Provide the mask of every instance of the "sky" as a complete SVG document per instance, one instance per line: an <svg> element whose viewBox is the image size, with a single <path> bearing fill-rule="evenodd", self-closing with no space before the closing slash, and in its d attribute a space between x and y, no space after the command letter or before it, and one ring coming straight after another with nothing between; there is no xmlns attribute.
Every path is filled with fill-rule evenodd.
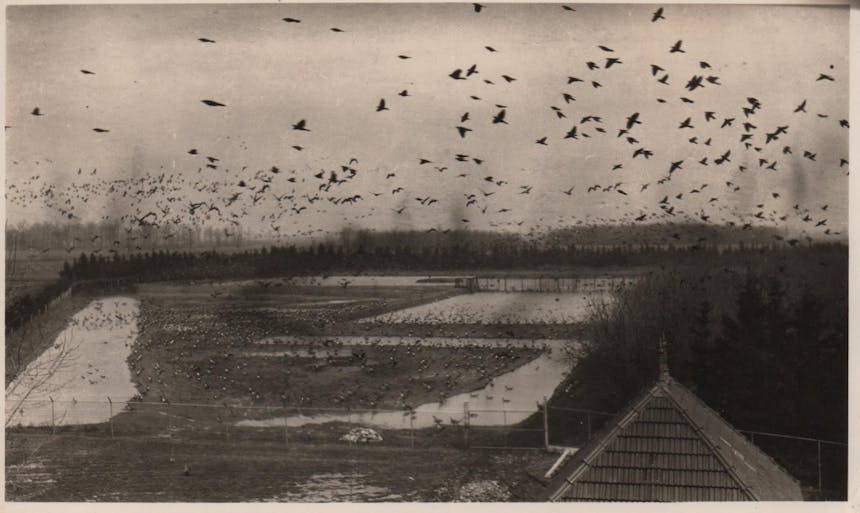
<svg viewBox="0 0 860 513"><path fill-rule="evenodd" d="M488 4L478 13L471 4L197 5L12 6L7 9L6 189L7 223L119 221L125 223L202 224L284 236L353 228L536 230L584 224L683 222L773 226L817 236L847 236L848 131L839 121L848 119L848 7L666 4L662 19L651 22L658 5L577 5L570 11L557 4ZM718 78L693 91L684 87L694 75ZM478 72L458 81L448 74L474 65ZM642 123L618 135L634 112ZM774 141L765 141L779 126L789 127ZM640 148L654 152L650 159L632 156ZM751 96L761 105L745 116ZM303 118L310 132L292 129ZM332 169L346 182L330 183ZM225 106L208 107L201 100L213 100ZM503 108L505 123L492 123ZM564 137L576 125L577 139ZM680 39L682 52L669 52ZM381 98L389 109L376 112ZM606 68L608 57L622 61ZM678 128L689 116L691 128ZM470 128L462 138L456 127ZM794 112L805 99L805 112ZM715 163L728 150L729 160Z"/></svg>

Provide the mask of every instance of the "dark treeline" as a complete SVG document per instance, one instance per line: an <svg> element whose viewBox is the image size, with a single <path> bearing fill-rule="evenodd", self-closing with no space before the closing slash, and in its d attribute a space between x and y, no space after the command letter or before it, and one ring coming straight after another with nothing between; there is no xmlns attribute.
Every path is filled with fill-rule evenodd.
<svg viewBox="0 0 860 513"><path fill-rule="evenodd" d="M848 249L844 246L813 246L788 252L761 251L692 260L655 271L633 287L618 292L616 302L593 308L584 354L566 383L556 392L553 403L570 407L618 411L656 379L658 371L658 342L664 335L668 344L670 373L737 428L845 441L848 435ZM844 478L844 461L829 471L832 486L834 477ZM790 451L771 455L786 465L794 455ZM814 454L807 464L815 467Z"/></svg>
<svg viewBox="0 0 860 513"><path fill-rule="evenodd" d="M471 270L550 269L602 266L655 266L708 255L743 254L753 246L742 243L732 246L642 244L591 245L569 244L547 244L545 240L528 239L520 235L470 231L438 232L380 232L343 230L336 239L314 244L278 246L226 251L178 251L158 250L128 253L81 252L77 258L65 263L58 280L35 295L26 295L6 306L7 329L14 329L23 324L72 283L93 281L112 284L135 282L211 279L246 279L342 272L465 271ZM775 252L793 251L787 245L756 245Z"/></svg>

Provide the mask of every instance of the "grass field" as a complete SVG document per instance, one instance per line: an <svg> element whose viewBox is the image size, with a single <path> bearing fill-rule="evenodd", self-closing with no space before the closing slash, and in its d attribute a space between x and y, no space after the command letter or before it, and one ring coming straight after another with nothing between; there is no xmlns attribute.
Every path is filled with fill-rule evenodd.
<svg viewBox="0 0 860 513"><path fill-rule="evenodd" d="M7 432L7 487L9 499L28 500L254 501L351 500L456 500L463 485L478 478L500 480L515 499L534 499L536 482L523 470L534 464L545 471L553 458L538 451L512 452L462 451L462 432L445 417L445 427L410 430L382 430L384 443L358 447L338 440L351 426L336 422L289 428L284 444L285 429L237 427L238 420L277 417L283 404L298 408L407 409L488 387L493 378L522 367L542 354L541 338L572 339L582 331L571 316L560 323L548 323L539 316L517 318L447 319L429 324L414 316L399 322L360 322L386 313L476 297L449 286L296 285L275 280L252 280L235 282L159 283L138 285L128 296L138 302L137 333L127 363L142 403L130 401L131 410L116 415L111 423L117 438L109 438L106 423L63 427L52 437L45 428L14 428ZM57 333L71 315L96 297L73 295L51 308L39 325L42 333ZM457 343L444 347L429 347L414 341L434 336ZM468 339L499 339L494 345L468 344ZM105 408L106 404L80 402L76 408ZM412 340L404 343L376 343L382 338ZM191 468L191 476L181 475L185 464ZM549 298L548 309L559 303Z"/></svg>
<svg viewBox="0 0 860 513"><path fill-rule="evenodd" d="M529 468L548 468L556 455L547 455L533 451L465 451L440 444L411 448L405 440L358 446L342 442L323 442L301 439L301 432L288 444L265 441L182 440L142 436L107 439L102 436L29 434L10 433L7 437L7 500L46 501L232 501L449 501L457 499L458 490L468 482L484 479L497 480L512 492L512 500L530 500L539 487L526 473ZM346 429L331 425L314 429L317 434L323 429L331 433L330 440ZM186 464L191 472L187 477L183 472Z"/></svg>

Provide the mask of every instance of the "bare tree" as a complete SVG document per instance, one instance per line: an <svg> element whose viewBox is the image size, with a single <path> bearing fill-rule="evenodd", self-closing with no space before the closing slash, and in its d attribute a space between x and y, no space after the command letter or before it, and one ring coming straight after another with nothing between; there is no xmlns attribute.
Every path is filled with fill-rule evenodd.
<svg viewBox="0 0 860 513"><path fill-rule="evenodd" d="M77 350L80 344L74 341L72 330L67 328L50 349L41 356L30 363L9 385L6 391L5 427L13 422L15 415L20 413L26 402L34 396L46 397L64 387L69 382L58 382L57 378L62 372L70 367L78 356Z"/></svg>

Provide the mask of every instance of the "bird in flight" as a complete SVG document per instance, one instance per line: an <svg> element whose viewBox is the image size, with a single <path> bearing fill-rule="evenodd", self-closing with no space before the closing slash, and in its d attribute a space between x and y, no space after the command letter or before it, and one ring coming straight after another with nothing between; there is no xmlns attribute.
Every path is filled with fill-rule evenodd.
<svg viewBox="0 0 860 513"><path fill-rule="evenodd" d="M282 20L288 23L299 23L302 21L294 18L286 17L282 19Z"/></svg>
<svg viewBox="0 0 860 513"><path fill-rule="evenodd" d="M457 129L459 133L461 138L465 138L467 132L469 132L473 130L462 126L461 126L457 126L456 129Z"/></svg>
<svg viewBox="0 0 860 513"><path fill-rule="evenodd" d="M482 12L481 11L485 6L481 4L477 3L473 3L474 12L478 13Z"/></svg>
<svg viewBox="0 0 860 513"><path fill-rule="evenodd" d="M685 53L685 51L681 48L682 44L682 40L678 40L672 47L670 50L670 53Z"/></svg>
<svg viewBox="0 0 860 513"><path fill-rule="evenodd" d="M307 120L303 119L292 125L293 130L306 131L310 131L310 130L306 128L306 121Z"/></svg>
<svg viewBox="0 0 860 513"><path fill-rule="evenodd" d="M215 107L225 107L226 105L222 103L216 101L210 100L201 100L201 102L208 106Z"/></svg>
<svg viewBox="0 0 860 513"><path fill-rule="evenodd" d="M215 43L216 41L211 39L205 38L198 38L198 42L199 41L203 43Z"/></svg>
<svg viewBox="0 0 860 513"><path fill-rule="evenodd" d="M652 15L652 20L651 18L652 23L657 21L661 19L666 19L663 15L664 9L660 6Z"/></svg>
<svg viewBox="0 0 860 513"><path fill-rule="evenodd" d="M101 128L93 128L92 130L99 133L105 133L109 132L109 130Z"/></svg>
<svg viewBox="0 0 860 513"><path fill-rule="evenodd" d="M85 69L81 69L80 72L83 74L94 75L95 73L91 71Z"/></svg>
<svg viewBox="0 0 860 513"><path fill-rule="evenodd" d="M385 110L389 110L386 106L385 100L384 99L380 99L379 103L376 109L377 112L380 112Z"/></svg>
<svg viewBox="0 0 860 513"><path fill-rule="evenodd" d="M492 123L495 124L501 123L506 124L508 123L505 120L506 110L502 108L494 117Z"/></svg>

